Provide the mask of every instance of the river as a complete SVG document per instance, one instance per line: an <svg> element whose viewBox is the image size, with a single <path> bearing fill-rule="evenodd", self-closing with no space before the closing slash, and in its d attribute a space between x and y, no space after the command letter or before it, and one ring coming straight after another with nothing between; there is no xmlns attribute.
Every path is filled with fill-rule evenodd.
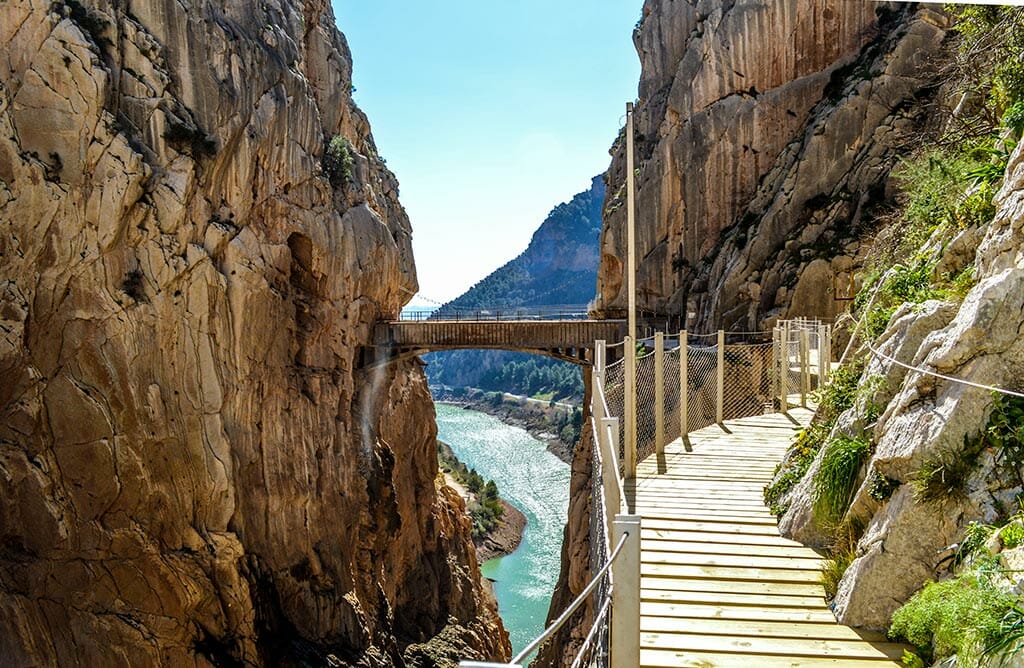
<svg viewBox="0 0 1024 668"><path fill-rule="evenodd" d="M439 438L450 446L458 458L469 467L476 469L485 479L494 479L503 497L523 512L528 521L521 545L513 554L490 560L481 566L482 574L493 581L500 614L510 634L514 654L543 631L552 592L559 574L562 537L567 515L570 471L569 466L547 451L544 443L532 437L523 429L506 425L492 416L446 404L436 404Z"/></svg>

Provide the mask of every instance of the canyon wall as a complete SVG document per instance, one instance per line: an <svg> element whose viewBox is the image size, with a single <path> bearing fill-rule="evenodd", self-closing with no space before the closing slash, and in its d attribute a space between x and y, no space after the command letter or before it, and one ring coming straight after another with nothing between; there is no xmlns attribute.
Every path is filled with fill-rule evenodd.
<svg viewBox="0 0 1024 668"><path fill-rule="evenodd" d="M1024 152L1019 147L1010 158L992 222L960 229L940 226L914 255L936 261L936 273L968 271L977 282L961 300L935 299L900 306L873 345L881 356L862 346L849 359L865 362L853 406L839 416L829 438L864 438L873 445L858 469L851 503L841 519L845 525L861 528L832 605L840 621L857 627L886 628L894 611L927 581L944 579L956 564L949 559L949 548L964 540L969 522L999 525L1016 512L1024 489L1017 437L997 445L982 439L986 433L999 433L1002 426L989 420L1007 396L984 388L988 385L1020 392L1024 367ZM815 477L826 454L823 447L798 485L788 495L779 528L782 534L819 547L831 547L830 523L815 513ZM937 466L945 467L941 493L927 494L926 471ZM948 379L959 378L979 385L971 386ZM908 370L905 365L921 368L932 374ZM881 282L871 293L884 289Z"/></svg>
<svg viewBox="0 0 1024 668"><path fill-rule="evenodd" d="M483 589L462 503L438 478L432 404L417 362L364 369L360 354L376 319L393 316L417 289L409 222L398 200L398 183L377 155L367 120L351 99L351 57L326 0L90 2L16 0L0 3L0 428L0 664L21 665L287 665L448 666L457 658L506 657L510 648L490 594Z"/></svg>
<svg viewBox="0 0 1024 668"><path fill-rule="evenodd" d="M855 291L852 272L863 259L861 239L873 226L875 208L885 199L886 179L897 149L927 118L926 98L934 81L937 55L945 36L945 17L904 3L823 2L819 0L736 0L731 2L648 0L634 37L642 65L635 133L638 174L637 240L639 308L648 313L678 318L689 313L689 329L759 329L767 320L792 315L835 316ZM596 307L603 313L621 313L625 307L625 140L621 134L612 149Z"/></svg>

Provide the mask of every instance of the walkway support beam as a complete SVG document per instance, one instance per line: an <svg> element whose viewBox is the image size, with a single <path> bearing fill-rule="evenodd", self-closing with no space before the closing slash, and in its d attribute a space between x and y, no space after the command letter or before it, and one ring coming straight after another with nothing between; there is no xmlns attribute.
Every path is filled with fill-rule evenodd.
<svg viewBox="0 0 1024 668"><path fill-rule="evenodd" d="M635 479L637 459L637 369L636 350L633 338L628 335L625 339L623 352L624 356L624 432L625 438L623 458L623 478L629 480Z"/></svg>
<svg viewBox="0 0 1024 668"><path fill-rule="evenodd" d="M635 186L634 129L634 106L632 102L626 104L627 174L627 252L628 336L634 340L637 336L636 309L636 259L635 236Z"/></svg>
<svg viewBox="0 0 1024 668"><path fill-rule="evenodd" d="M810 391L809 344L809 331L806 327L802 327L799 331L800 338L799 353L799 365L801 376L801 407L807 408L808 404L808 395Z"/></svg>
<svg viewBox="0 0 1024 668"><path fill-rule="evenodd" d="M615 517L612 544L617 545L625 533L629 536L612 567L612 578L613 584L611 614L610 665L614 667L640 666L640 573L641 553L640 546L641 517L637 515L619 515Z"/></svg>
<svg viewBox="0 0 1024 668"><path fill-rule="evenodd" d="M830 370L831 356L829 349L830 333L828 325L822 324L818 326L818 385L820 389L827 381Z"/></svg>
<svg viewBox="0 0 1024 668"><path fill-rule="evenodd" d="M664 333L658 331L655 336L655 427L656 453L659 457L664 455L665 441L665 395L664 372Z"/></svg>
<svg viewBox="0 0 1024 668"><path fill-rule="evenodd" d="M689 435L688 367L688 335L686 329L680 331L679 336L679 355L680 375L679 379L680 389L680 434L685 448L687 452L691 451Z"/></svg>
<svg viewBox="0 0 1024 668"><path fill-rule="evenodd" d="M781 331L781 337L780 378L780 412L784 414L788 414L788 394L789 390L788 383L790 366L789 355L789 340L790 334L789 323L788 321L783 324Z"/></svg>
<svg viewBox="0 0 1024 668"><path fill-rule="evenodd" d="M718 330L717 343L716 385L716 422L720 425L724 425L724 374L725 360L724 356L725 348L725 339L723 330Z"/></svg>

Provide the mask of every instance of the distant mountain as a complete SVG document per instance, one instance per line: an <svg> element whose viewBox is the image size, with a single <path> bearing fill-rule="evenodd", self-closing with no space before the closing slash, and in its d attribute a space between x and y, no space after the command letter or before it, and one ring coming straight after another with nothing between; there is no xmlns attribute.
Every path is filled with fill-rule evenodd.
<svg viewBox="0 0 1024 668"><path fill-rule="evenodd" d="M568 202L555 207L534 234L527 250L477 283L464 294L440 308L441 313L447 309L501 308L519 306L586 305L594 298L599 254L599 239L602 226L601 210L605 191L602 175L592 179L591 187Z"/></svg>
<svg viewBox="0 0 1024 668"><path fill-rule="evenodd" d="M441 307L438 311L489 309L562 305L585 307L594 296L599 256L599 240L602 224L601 212L605 191L602 175L593 179L590 188L554 208L534 234L528 247L524 252L480 281L462 295ZM582 398L582 381L579 369L570 364L532 355L500 351L452 351L426 355L428 378L432 386L473 387L489 390L501 390L517 394L547 396L559 399Z"/></svg>

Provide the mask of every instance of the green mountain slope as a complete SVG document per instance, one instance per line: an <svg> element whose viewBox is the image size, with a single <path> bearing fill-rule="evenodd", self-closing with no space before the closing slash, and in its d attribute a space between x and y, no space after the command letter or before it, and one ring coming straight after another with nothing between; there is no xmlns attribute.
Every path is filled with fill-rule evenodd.
<svg viewBox="0 0 1024 668"><path fill-rule="evenodd" d="M593 297L598 263L598 243L602 225L601 210L604 194L603 178L599 176L593 179L591 187L568 202L555 207L534 234L528 248L521 254L480 281L462 295L438 309L438 314L483 310L493 311L518 307L575 306L582 311ZM582 397L582 382L579 369L570 364L531 355L501 351L453 351L426 355L428 378L432 386L473 387L529 395L550 395L558 399Z"/></svg>

